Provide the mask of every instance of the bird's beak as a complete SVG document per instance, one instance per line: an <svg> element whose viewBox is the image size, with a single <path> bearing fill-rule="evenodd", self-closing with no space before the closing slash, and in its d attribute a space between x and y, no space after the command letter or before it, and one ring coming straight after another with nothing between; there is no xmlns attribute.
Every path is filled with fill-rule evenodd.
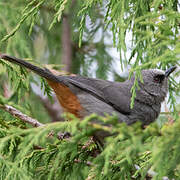
<svg viewBox="0 0 180 180"><path fill-rule="evenodd" d="M175 66L173 66L171 67L165 71L165 76L167 77L178 67Z"/></svg>

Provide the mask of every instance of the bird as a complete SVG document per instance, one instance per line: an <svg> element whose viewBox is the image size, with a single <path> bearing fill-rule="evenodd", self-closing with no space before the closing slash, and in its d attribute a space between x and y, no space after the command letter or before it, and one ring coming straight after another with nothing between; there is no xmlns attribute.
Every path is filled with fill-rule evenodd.
<svg viewBox="0 0 180 180"><path fill-rule="evenodd" d="M110 115L116 115L119 123L125 122L128 126L138 121L142 122L142 125L148 125L156 120L160 113L161 108L161 104L164 100L168 92L168 78L171 73L176 69L176 65L171 67L165 71L157 69L146 69L141 71L142 77L142 81L138 79L138 84L139 88L136 89L136 95L134 101L134 105L132 108L130 107L131 101L131 89L135 81L135 74L129 79L124 82L116 82L105 80L93 78L86 77L79 75L55 75L52 71L45 68L41 68L19 58L0 53L0 59L14 63L18 65L29 69L37 74L42 77L46 79L49 85L54 91L60 104L64 111L64 112L68 112L73 114L77 117L81 119L93 113L101 116Z"/></svg>

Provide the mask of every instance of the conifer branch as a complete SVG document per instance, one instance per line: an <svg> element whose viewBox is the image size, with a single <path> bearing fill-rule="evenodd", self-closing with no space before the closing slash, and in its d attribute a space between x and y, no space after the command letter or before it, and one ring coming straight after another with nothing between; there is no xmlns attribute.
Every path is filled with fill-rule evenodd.
<svg viewBox="0 0 180 180"><path fill-rule="evenodd" d="M41 123L35 119L32 118L24 114L15 108L9 105L5 105L7 104L3 105L0 105L0 108L5 110L5 111L9 113L13 116L21 120L26 123L30 124L35 127L38 127L43 126L45 125Z"/></svg>

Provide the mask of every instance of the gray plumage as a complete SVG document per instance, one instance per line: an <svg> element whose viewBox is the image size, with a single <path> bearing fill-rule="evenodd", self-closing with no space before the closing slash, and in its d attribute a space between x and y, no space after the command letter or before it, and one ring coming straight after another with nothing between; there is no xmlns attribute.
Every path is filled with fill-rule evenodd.
<svg viewBox="0 0 180 180"><path fill-rule="evenodd" d="M100 115L104 115L106 113L111 115L115 114L118 116L119 122L126 122L127 124L131 124L137 121L141 121L144 126L154 121L158 116L160 112L162 100L163 102L168 92L168 77L170 73L174 71L176 67L171 67L165 72L160 70L154 69L144 70L142 71L143 83L139 81L139 86L140 88L136 90L136 95L133 109L130 108L131 96L131 89L134 83L134 76L129 80L122 83L118 82L114 82L103 80L78 76L57 76L53 74L49 71L35 66L23 60L17 58L2 54L0 54L0 58L14 63L25 67L33 71L43 77L49 80L61 83L69 87L72 92L76 95L83 109L79 114L83 117L92 113L96 113Z"/></svg>
<svg viewBox="0 0 180 180"><path fill-rule="evenodd" d="M79 76L59 76L58 78L61 82L62 78L68 87L77 95L80 102L86 111L82 112L83 116L88 115L92 113L96 113L100 115L104 115L106 113L111 114L109 115L115 114L119 117L119 122L126 122L128 125L140 120L144 126L154 121L158 116L160 112L161 106L161 102L165 99L168 89L168 76L165 76L165 72L160 70L154 69L148 70L142 70L143 83L139 82L140 89L136 91L136 95L133 109L130 108L131 96L131 89L134 83L134 76L129 80L122 83L118 82L114 82L97 79L90 78Z"/></svg>

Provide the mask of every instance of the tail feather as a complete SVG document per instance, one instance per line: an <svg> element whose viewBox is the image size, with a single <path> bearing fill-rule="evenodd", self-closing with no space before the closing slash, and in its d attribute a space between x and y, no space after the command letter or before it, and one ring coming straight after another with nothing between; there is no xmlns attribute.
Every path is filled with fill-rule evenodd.
<svg viewBox="0 0 180 180"><path fill-rule="evenodd" d="M45 69L41 68L29 63L30 62L27 62L24 60L14 57L4 54L0 54L0 59L2 59L13 63L21 66L26 67L26 68L31 70L42 77L43 77L51 81L59 82L59 81L58 77Z"/></svg>

